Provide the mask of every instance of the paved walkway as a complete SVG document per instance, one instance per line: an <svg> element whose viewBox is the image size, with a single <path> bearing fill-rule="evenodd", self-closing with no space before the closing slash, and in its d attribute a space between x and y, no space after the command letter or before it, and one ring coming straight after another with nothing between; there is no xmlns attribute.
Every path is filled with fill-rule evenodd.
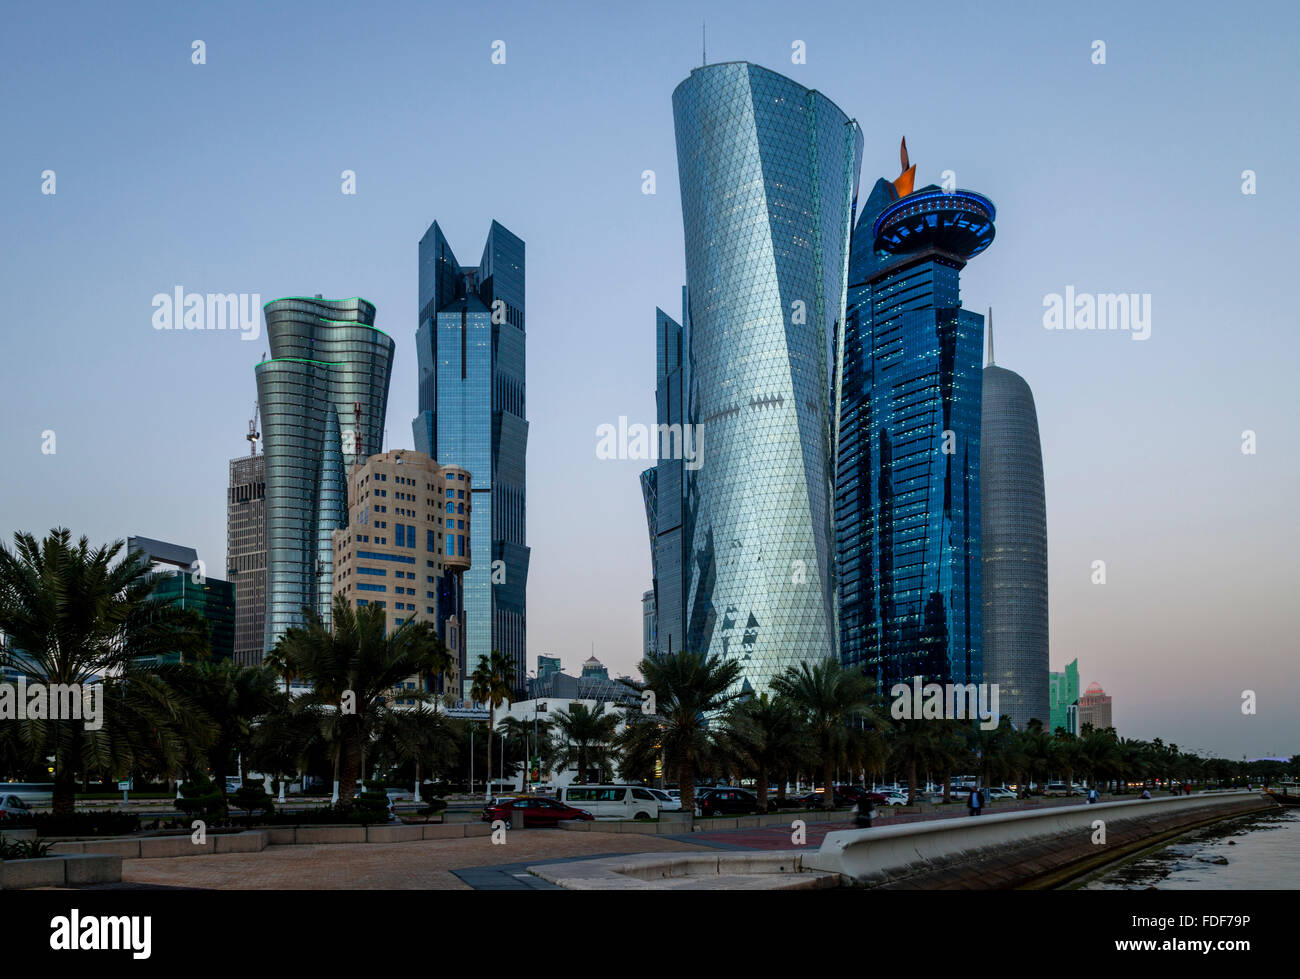
<svg viewBox="0 0 1300 979"><path fill-rule="evenodd" d="M511 879L519 882L519 890L529 886L514 876L533 864L652 851L699 852L699 845L657 836L582 833L553 829L531 829L508 835L506 844L493 844L489 837L436 840L407 843L273 846L259 853L214 854L189 857L124 860L122 884L237 890L276 889L466 889L503 886Z"/></svg>

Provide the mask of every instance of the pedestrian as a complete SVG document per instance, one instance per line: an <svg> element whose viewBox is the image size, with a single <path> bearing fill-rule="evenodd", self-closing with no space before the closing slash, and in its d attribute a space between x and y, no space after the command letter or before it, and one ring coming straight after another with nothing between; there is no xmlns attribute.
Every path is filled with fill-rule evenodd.
<svg viewBox="0 0 1300 979"><path fill-rule="evenodd" d="M857 805L857 813L856 822L859 827L869 828L872 826L872 821L877 814L874 807L874 803L869 796L864 793L859 799Z"/></svg>
<svg viewBox="0 0 1300 979"><path fill-rule="evenodd" d="M1099 794L1094 784L1089 790L1087 798L1088 804L1096 804L1099 800Z"/></svg>
<svg viewBox="0 0 1300 979"><path fill-rule="evenodd" d="M1141 797L1142 799L1146 799L1148 800L1152 798L1149 788L1144 787Z"/></svg>
<svg viewBox="0 0 1300 979"><path fill-rule="evenodd" d="M968 800L969 816L978 816L981 812L983 801L982 795L979 788L972 788Z"/></svg>

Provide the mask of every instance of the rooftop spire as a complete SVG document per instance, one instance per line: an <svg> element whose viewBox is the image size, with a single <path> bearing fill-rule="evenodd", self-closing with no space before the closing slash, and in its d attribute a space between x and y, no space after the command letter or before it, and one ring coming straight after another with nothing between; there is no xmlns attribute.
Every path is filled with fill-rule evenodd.
<svg viewBox="0 0 1300 979"><path fill-rule="evenodd" d="M702 67L707 66L707 35L706 22L702 20Z"/></svg>
<svg viewBox="0 0 1300 979"><path fill-rule="evenodd" d="M993 320L991 305L988 309L987 321L988 325L987 333L988 337L988 366L994 366L994 355Z"/></svg>

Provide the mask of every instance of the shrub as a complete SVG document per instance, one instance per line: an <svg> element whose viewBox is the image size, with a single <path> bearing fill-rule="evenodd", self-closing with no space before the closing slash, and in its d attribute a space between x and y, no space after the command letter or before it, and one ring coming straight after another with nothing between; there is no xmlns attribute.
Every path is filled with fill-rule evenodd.
<svg viewBox="0 0 1300 979"><path fill-rule="evenodd" d="M37 840L21 840L9 841L0 839L0 860L36 859L48 856L51 844L41 842Z"/></svg>
<svg viewBox="0 0 1300 979"><path fill-rule="evenodd" d="M48 813L32 813L19 819L6 821L5 828L33 828L39 836L112 836L133 834L139 829L140 821L139 816L128 812L106 811L89 811L63 815Z"/></svg>
<svg viewBox="0 0 1300 979"><path fill-rule="evenodd" d="M224 812L225 802L220 790L207 776L199 775L180 785L180 795L175 801L176 808L191 818L202 818L207 819Z"/></svg>

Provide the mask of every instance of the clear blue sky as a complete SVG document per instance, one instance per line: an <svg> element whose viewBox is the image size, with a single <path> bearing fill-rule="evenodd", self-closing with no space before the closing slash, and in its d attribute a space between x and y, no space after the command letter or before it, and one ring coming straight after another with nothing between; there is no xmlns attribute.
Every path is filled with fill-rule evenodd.
<svg viewBox="0 0 1300 979"><path fill-rule="evenodd" d="M227 459L240 454L255 395L252 367L266 347L225 333L154 332L151 296L174 290L366 297L397 344L387 444L409 447L416 404L416 243L437 217L463 262L476 262L493 217L528 243L529 654L558 653L571 671L594 650L617 673L640 659L640 597L651 571L635 462L596 459L597 425L653 418L653 307L677 313L684 267L670 92L700 60L700 19L707 19L709 60L753 60L824 92L864 127L863 185L897 173L897 139L905 133L920 182L938 182L943 169L997 202L998 240L963 273L964 305L995 308L998 363L1024 375L1037 396L1047 474L1053 666L1078 656L1083 682L1099 681L1114 698L1119 732L1237 756L1300 752L1296 410L1297 97L1297 10L1293 4L1091 3L1053 12L1038 4L750 3L577 4L68 4L11 6L0 41L4 292L10 304L0 376L1 532L65 525L98 541L138 534L194 545L216 574L224 566ZM1152 294L1152 338L1043 330L1043 296L1065 290ZM1259 692L1259 715L1241 716L1242 690ZM357 171L357 196L340 194L341 170ZM1258 455L1240 453L1242 430L1257 431ZM1107 561L1108 584L1090 584L1090 563ZM1258 194L1241 194L1242 170L1257 171ZM642 170L657 171L657 195L641 194ZM57 195L40 194L44 169L57 171ZM206 41L206 65L191 65L192 40ZM40 453L44 430L56 431L57 454ZM1093 40L1106 41L1106 65L1091 63ZM492 41L506 41L506 64L491 63ZM806 42L807 64L791 64L793 41Z"/></svg>

